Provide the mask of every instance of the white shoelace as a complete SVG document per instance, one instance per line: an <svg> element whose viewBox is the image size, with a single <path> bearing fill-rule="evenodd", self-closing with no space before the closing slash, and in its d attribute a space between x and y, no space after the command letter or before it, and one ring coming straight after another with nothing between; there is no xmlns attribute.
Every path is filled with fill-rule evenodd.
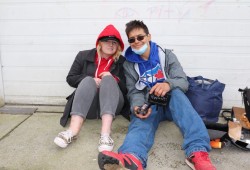
<svg viewBox="0 0 250 170"><path fill-rule="evenodd" d="M110 136L101 136L99 141L99 145L103 145L104 144L105 145L112 146L114 142Z"/></svg>
<svg viewBox="0 0 250 170"><path fill-rule="evenodd" d="M73 134L71 130L65 130L67 131L60 132L58 135L58 137L62 138L65 142L69 144L70 143L71 143L74 138Z"/></svg>

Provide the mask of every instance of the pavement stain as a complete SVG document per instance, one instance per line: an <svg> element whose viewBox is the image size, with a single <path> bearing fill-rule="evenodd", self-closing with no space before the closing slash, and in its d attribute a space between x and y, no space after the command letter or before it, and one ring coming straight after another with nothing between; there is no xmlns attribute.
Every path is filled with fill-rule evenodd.
<svg viewBox="0 0 250 170"><path fill-rule="evenodd" d="M112 133L126 134L128 129L128 126L123 126L122 125L118 126L114 127L116 128L112 127Z"/></svg>

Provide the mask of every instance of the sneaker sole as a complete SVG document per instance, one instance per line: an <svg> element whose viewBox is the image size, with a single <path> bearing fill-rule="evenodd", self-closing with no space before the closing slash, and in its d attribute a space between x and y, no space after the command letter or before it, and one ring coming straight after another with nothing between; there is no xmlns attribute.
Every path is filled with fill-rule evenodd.
<svg viewBox="0 0 250 170"><path fill-rule="evenodd" d="M193 170L195 170L195 168L193 164L187 159L185 159L185 163Z"/></svg>
<svg viewBox="0 0 250 170"><path fill-rule="evenodd" d="M58 137L57 136L54 140L54 143L58 146L62 148L66 148L68 145L69 144L66 144L64 140Z"/></svg>
<svg viewBox="0 0 250 170"><path fill-rule="evenodd" d="M106 151L112 151L114 146L98 146L98 150L99 152Z"/></svg>
<svg viewBox="0 0 250 170"><path fill-rule="evenodd" d="M98 157L98 163L101 170L130 170L126 168L120 163L120 161L114 158L104 155L99 154Z"/></svg>

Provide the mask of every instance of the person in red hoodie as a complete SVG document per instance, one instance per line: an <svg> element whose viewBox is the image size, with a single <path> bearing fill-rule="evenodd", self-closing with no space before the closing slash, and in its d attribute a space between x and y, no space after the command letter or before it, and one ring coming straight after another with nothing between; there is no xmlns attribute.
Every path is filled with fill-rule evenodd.
<svg viewBox="0 0 250 170"><path fill-rule="evenodd" d="M124 44L118 30L112 25L107 25L99 35L96 41L96 48L79 52L76 57L67 76L67 83L72 87L77 88L71 95L67 97L68 102L65 107L64 113L60 121L61 126L66 126L69 117L71 117L69 128L65 131L59 133L57 137L54 138L54 143L60 147L65 148L76 138L80 131L83 124L86 119L92 119L101 118L102 120L101 133L98 148L99 152L106 150L111 151L114 145L114 142L110 136L112 122L115 116L120 113L128 118L129 108L128 102L125 96L127 92L125 82L125 77L123 73L123 63L125 59L121 54L124 48Z"/></svg>

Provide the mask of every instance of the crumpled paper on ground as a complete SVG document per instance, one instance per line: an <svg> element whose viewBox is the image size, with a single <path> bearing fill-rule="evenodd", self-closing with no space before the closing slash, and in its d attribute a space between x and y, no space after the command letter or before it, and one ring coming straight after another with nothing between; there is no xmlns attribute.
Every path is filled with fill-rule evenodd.
<svg viewBox="0 0 250 170"><path fill-rule="evenodd" d="M241 136L242 126L239 122L235 122L229 121L228 123L229 127L229 131L228 133L231 138L235 140L240 140Z"/></svg>

